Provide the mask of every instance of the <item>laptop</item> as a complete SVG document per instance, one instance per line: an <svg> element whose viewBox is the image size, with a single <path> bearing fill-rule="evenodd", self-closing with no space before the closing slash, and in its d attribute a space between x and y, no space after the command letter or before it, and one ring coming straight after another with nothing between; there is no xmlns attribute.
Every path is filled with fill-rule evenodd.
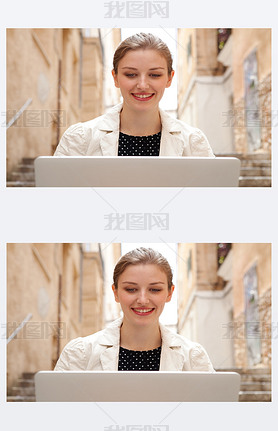
<svg viewBox="0 0 278 431"><path fill-rule="evenodd" d="M36 401L53 402L66 402L71 401L78 402L221 402L238 401L240 385L240 375L234 372L218 372L214 373L206 372L132 371L122 371L118 372L112 371L66 371L62 372L50 371L40 371L35 376Z"/></svg>
<svg viewBox="0 0 278 431"><path fill-rule="evenodd" d="M35 161L35 182L37 187L238 187L240 168L240 160L233 157L150 157L104 157L100 156L94 157L38 157Z"/></svg>

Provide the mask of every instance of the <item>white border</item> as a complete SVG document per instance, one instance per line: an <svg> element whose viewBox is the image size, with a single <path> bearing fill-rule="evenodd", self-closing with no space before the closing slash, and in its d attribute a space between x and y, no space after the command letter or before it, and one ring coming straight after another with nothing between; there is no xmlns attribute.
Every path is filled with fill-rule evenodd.
<svg viewBox="0 0 278 431"><path fill-rule="evenodd" d="M198 430L211 429L217 431L250 428L255 431L267 428L272 429L272 424L276 419L274 412L277 408L277 385L273 385L273 403L243 403L229 404L200 403L165 405L153 403L143 404L110 403L105 405L81 404L25 404L4 402L5 354L1 339L0 364L0 410L1 422L11 429L36 430L63 429L72 430L81 429L103 429L116 421L120 424L157 424L169 413L164 423L169 425L169 431L181 431L190 426ZM15 0L6 4L1 13L1 54L5 53L5 27L148 27L152 26L177 27L273 27L273 109L277 109L277 21L273 1L256 2L249 0L226 3L219 0L186 2L182 0L171 0L170 18L163 20L107 19L103 18L103 2L97 2L80 0L76 3L67 3L50 0L46 3L30 0L23 1ZM170 201L169 212L174 221L169 231L163 233L162 240L172 242L215 242L219 240L235 242L273 242L273 320L277 314L277 203L277 150L275 144L277 140L277 126L273 131L273 190L259 189L223 190L189 189ZM42 241L53 242L111 241L114 232L102 230L104 216L107 212L107 204L89 190L43 190L5 190L3 173L0 178L1 217L0 232L0 248L1 292L0 300L1 324L5 319L5 242ZM164 201L173 197L172 190L138 190L133 202L132 191L118 190L104 190L104 197L117 204L118 211L124 212L157 210ZM158 242L158 232L129 232L120 233L114 241ZM1 112L5 111L5 73L3 59L1 65ZM5 150L3 128L1 128L0 160L2 174L5 166ZM277 341L273 339L273 364L277 364ZM274 384L277 379L276 365L273 370ZM114 417L114 422L107 415Z"/></svg>

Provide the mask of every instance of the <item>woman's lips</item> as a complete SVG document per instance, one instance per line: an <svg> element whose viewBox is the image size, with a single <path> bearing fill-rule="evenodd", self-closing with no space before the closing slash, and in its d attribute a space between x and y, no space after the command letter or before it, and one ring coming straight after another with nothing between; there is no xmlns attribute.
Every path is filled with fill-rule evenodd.
<svg viewBox="0 0 278 431"><path fill-rule="evenodd" d="M154 95L154 93L131 93L134 99L135 98L136 100L143 101L147 101L151 99Z"/></svg>
<svg viewBox="0 0 278 431"><path fill-rule="evenodd" d="M151 314L154 310L154 308L147 308L143 309L137 308L132 308L132 311L136 314L142 316L146 316Z"/></svg>

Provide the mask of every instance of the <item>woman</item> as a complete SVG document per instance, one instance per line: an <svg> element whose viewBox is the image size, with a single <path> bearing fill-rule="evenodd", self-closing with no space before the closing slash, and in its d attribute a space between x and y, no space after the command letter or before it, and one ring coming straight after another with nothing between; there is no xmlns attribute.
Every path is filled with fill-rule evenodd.
<svg viewBox="0 0 278 431"><path fill-rule="evenodd" d="M123 317L115 321L105 329L89 336L72 340L64 349L55 367L55 371L92 370L131 371L135 370L154 371L214 371L209 358L202 346L174 333L158 322L165 304L170 301L174 290L172 279L172 272L168 261L159 253L151 249L138 248L122 256L115 268L112 287L116 301L121 305Z"/></svg>
<svg viewBox="0 0 278 431"><path fill-rule="evenodd" d="M128 38L121 43L114 54L112 75L114 79L115 86L120 89L123 99L123 103L117 105L104 115L84 123L78 123L70 127L63 135L54 155L59 156L194 156L213 157L213 153L205 135L199 130L173 118L159 108L159 103L166 88L170 87L174 74L172 67L172 56L166 44L159 38L151 34L139 33Z"/></svg>

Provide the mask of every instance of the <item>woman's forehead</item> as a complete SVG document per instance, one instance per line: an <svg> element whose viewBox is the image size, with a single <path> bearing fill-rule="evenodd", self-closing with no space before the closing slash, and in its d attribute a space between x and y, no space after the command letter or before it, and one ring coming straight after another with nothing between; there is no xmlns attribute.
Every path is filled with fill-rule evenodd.
<svg viewBox="0 0 278 431"><path fill-rule="evenodd" d="M152 49L139 49L137 50L131 50L126 53L119 63L120 67L134 66L135 63L138 66L142 67L142 65L146 65L150 68L154 68L159 67L167 68L167 62L165 58L159 51Z"/></svg>
<svg viewBox="0 0 278 431"><path fill-rule="evenodd" d="M160 278L162 277L166 277L167 278L165 273L157 264L149 263L142 263L138 264L134 264L128 265L122 273L119 278L133 277L137 277L141 275L144 276L152 277L152 276Z"/></svg>

